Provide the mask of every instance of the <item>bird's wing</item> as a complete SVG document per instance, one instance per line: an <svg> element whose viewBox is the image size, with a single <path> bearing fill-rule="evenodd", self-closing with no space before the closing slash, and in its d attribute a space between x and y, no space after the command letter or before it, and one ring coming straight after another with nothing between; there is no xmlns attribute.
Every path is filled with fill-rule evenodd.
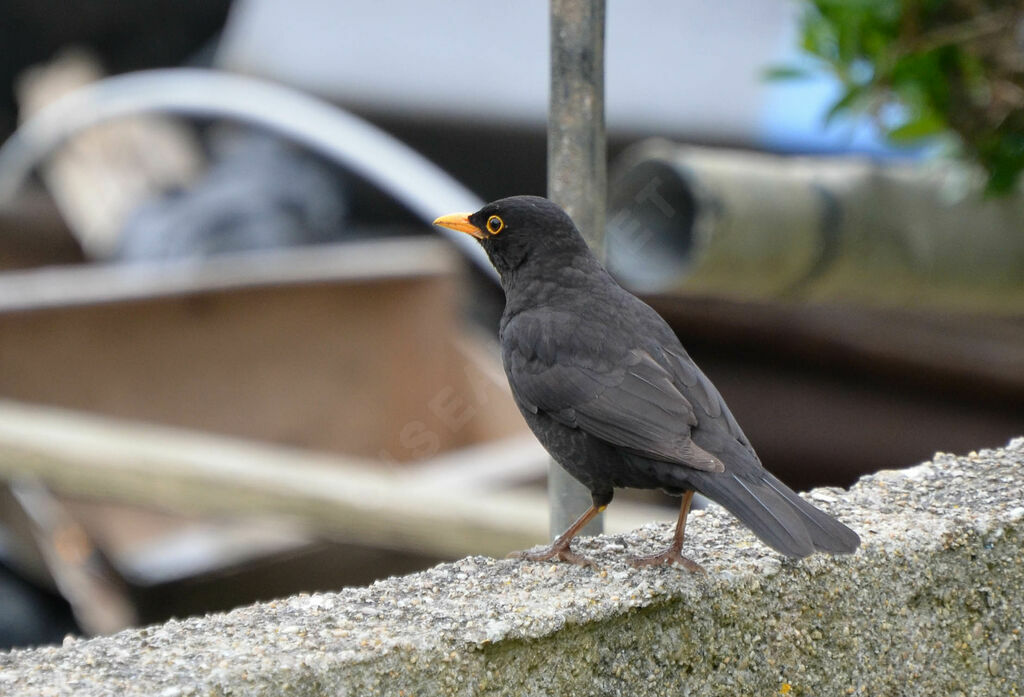
<svg viewBox="0 0 1024 697"><path fill-rule="evenodd" d="M713 421L717 430L724 436L734 439L752 456L757 459L749 440L744 433L715 386L703 373L677 342L674 346L665 346L663 351L668 369L677 385L685 392L691 402L697 408L702 428L707 431Z"/></svg>
<svg viewBox="0 0 1024 697"><path fill-rule="evenodd" d="M647 457L708 471L723 471L722 462L692 442L689 430L698 423L692 404L674 383L671 373L649 351L617 338L589 331L572 316L549 313L542 317L523 318L506 326L502 339L505 365L514 394L522 407L533 412L543 411L565 425L583 430L596 437Z"/></svg>

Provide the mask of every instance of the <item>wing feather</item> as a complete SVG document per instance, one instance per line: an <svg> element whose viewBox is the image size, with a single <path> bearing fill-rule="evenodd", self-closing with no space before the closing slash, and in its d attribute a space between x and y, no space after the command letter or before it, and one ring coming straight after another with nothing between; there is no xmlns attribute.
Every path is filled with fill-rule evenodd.
<svg viewBox="0 0 1024 697"><path fill-rule="evenodd" d="M522 407L532 412L543 411L567 426L581 429L596 437L647 457L708 471L721 471L725 468L718 459L695 445L690 438L690 429L698 423L694 407L674 381L672 373L662 363L669 359L660 352L655 355L626 341L601 341L600 352L590 343L583 340L555 315L549 313L540 319L522 318L517 326L506 327L503 341L505 365L514 394ZM611 346L621 347L614 356L608 354Z"/></svg>

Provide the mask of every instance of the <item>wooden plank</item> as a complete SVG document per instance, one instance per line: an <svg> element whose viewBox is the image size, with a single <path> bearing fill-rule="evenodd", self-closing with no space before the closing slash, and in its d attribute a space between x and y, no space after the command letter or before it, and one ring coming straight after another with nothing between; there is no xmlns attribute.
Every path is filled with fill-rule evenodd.
<svg viewBox="0 0 1024 697"><path fill-rule="evenodd" d="M376 467L375 463L355 458L313 453L282 447L0 400L0 478L35 477L59 494L148 506L188 515L280 515L299 521L315 531L363 544L455 557L476 553L500 556L547 540L547 504L542 491L459 490L405 477L402 470ZM656 507L616 502L609 520L618 529L630 529L652 520L672 518Z"/></svg>
<svg viewBox="0 0 1024 697"><path fill-rule="evenodd" d="M123 302L248 288L302 284L351 283L434 277L455 272L456 260L448 245L434 238L404 238L388 240L355 242L224 254L210 259L122 264L96 264L5 272L0 275L0 312L22 311L112 302Z"/></svg>
<svg viewBox="0 0 1024 697"><path fill-rule="evenodd" d="M8 205L0 205L0 271L29 268L47 265L81 263L84 259L84 254L76 239L71 235L50 198L37 187L31 187L21 192L17 198Z"/></svg>
<svg viewBox="0 0 1024 697"><path fill-rule="evenodd" d="M442 241L412 240L243 255L196 264L42 270L0 276L0 396L109 415L396 462L420 459L460 446L524 431L493 354L485 355L460 333L452 255Z"/></svg>
<svg viewBox="0 0 1024 697"><path fill-rule="evenodd" d="M1024 398L1024 315L977 315L838 304L814 304L761 301L741 301L705 295L663 294L644 298L683 336L692 336L733 346L757 346L760 351L792 355L802 360L889 375L902 380L953 382L963 390L1018 399Z"/></svg>
<svg viewBox="0 0 1024 697"><path fill-rule="evenodd" d="M462 490L480 489L493 490L542 481L548 472L549 455L531 433L470 446L417 464L414 468L409 468L408 475L410 482L420 481L424 484Z"/></svg>

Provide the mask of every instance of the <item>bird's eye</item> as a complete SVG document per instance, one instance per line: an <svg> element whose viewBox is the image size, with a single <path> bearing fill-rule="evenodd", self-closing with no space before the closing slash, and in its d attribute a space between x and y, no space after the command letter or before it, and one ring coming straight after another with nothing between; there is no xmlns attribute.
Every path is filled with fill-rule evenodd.
<svg viewBox="0 0 1024 697"><path fill-rule="evenodd" d="M486 225L488 230L492 235L500 232L504 227L504 222L499 216L490 216L487 221Z"/></svg>

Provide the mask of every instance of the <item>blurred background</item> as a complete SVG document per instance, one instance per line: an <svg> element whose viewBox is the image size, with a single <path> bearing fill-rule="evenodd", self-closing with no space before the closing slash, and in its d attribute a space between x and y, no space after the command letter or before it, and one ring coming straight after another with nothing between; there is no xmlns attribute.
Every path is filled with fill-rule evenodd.
<svg viewBox="0 0 1024 697"><path fill-rule="evenodd" d="M545 194L549 45L547 2L144 1L3 0L0 4L0 415L0 648L58 642L68 633L96 634L289 594L359 584L474 553L501 555L546 539L545 456L511 403L495 344L502 294L479 247L430 228L432 218L510 194ZM767 466L796 488L849 485L861 474L913 465L940 451L970 452L1024 434L1024 209L1018 175L1024 164L1024 5L985 1L609 0L606 32L606 109L609 167L607 258L616 277L662 312L727 400ZM650 492L628 492L608 510L610 532L674 517L675 501Z"/></svg>

